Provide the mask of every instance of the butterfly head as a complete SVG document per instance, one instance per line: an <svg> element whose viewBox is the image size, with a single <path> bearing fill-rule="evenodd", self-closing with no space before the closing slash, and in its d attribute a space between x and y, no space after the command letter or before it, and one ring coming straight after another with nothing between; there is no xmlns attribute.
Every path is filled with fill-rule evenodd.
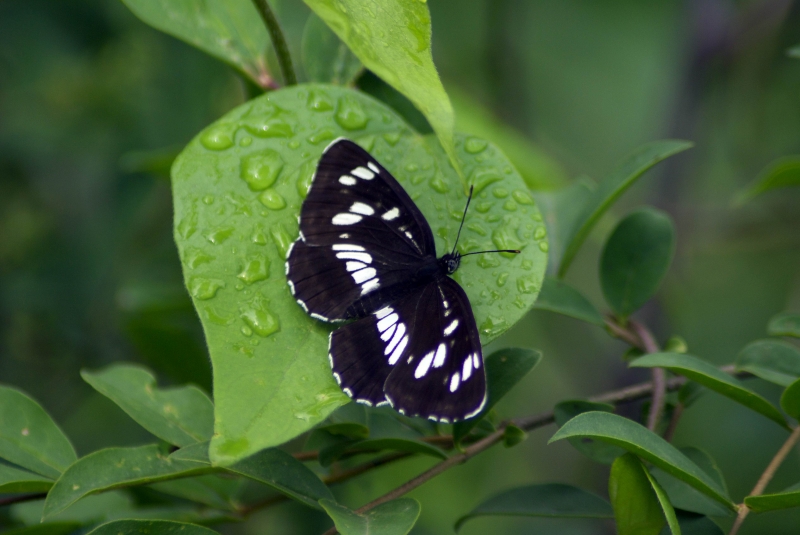
<svg viewBox="0 0 800 535"><path fill-rule="evenodd" d="M448 253L444 255L439 259L439 263L448 275L452 274L459 268L461 259L461 254L456 251L452 253Z"/></svg>

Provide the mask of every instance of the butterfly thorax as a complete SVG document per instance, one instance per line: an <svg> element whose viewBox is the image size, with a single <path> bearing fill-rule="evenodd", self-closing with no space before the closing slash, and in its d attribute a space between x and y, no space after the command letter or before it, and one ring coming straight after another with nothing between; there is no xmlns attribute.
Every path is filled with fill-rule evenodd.
<svg viewBox="0 0 800 535"><path fill-rule="evenodd" d="M438 261L439 266L445 271L447 275L451 275L460 267L461 254L457 252L452 253L448 253L439 258Z"/></svg>

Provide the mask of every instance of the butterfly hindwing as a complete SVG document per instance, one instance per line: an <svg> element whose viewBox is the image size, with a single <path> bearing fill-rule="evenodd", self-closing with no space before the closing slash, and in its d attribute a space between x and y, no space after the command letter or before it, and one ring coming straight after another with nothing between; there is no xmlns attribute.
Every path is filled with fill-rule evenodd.
<svg viewBox="0 0 800 535"><path fill-rule="evenodd" d="M435 256L435 247L431 230L424 217L397 181L368 153L351 141L342 139L334 142L325 151L319 163L300 214L300 236L287 256L286 273L295 298L314 317L330 321L361 317L375 310L373 304L382 301L375 294L366 299L369 294L388 292L392 295L403 295L402 287L426 260Z"/></svg>

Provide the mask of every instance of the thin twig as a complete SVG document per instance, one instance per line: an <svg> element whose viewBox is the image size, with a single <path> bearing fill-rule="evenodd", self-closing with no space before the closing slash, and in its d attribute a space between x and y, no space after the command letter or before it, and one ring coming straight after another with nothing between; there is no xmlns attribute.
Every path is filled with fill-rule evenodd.
<svg viewBox="0 0 800 535"><path fill-rule="evenodd" d="M288 47L282 30L274 13L266 0L252 0L266 26L278 59L285 85L296 85L297 81Z"/></svg>
<svg viewBox="0 0 800 535"><path fill-rule="evenodd" d="M679 422L682 416L686 406L682 403L678 403L675 407L673 412L668 426L664 434L664 439L669 442L671 442L673 438Z"/></svg>
<svg viewBox="0 0 800 535"><path fill-rule="evenodd" d="M391 491L361 507L356 512L363 513L377 506L402 496L452 467L462 463L501 441L508 425L513 425L526 431L530 431L544 426L554 422L554 411L547 411L539 414L517 419L501 424L496 431L466 447L464 451L443 461ZM653 387L653 382L645 382L602 394L589 398L591 401L618 404L635 401L646 397L652 393ZM670 391L676 390L686 383L687 379L683 377L675 377L665 382L665 390ZM719 368L723 372L739 375L750 375L737 372L732 364ZM333 535L337 533L336 527L332 527L322 535Z"/></svg>
<svg viewBox="0 0 800 535"><path fill-rule="evenodd" d="M30 494L14 496L8 498L0 499L0 507L30 501L46 498L47 493L36 493L34 494Z"/></svg>
<svg viewBox="0 0 800 535"><path fill-rule="evenodd" d="M611 335L624 341L630 345L644 351L645 349L641 339L618 323L613 316L608 315L604 318L606 327Z"/></svg>
<svg viewBox="0 0 800 535"><path fill-rule="evenodd" d="M651 370L653 386L652 400L647 420L647 428L655 432L659 424L665 405L666 397L666 373L664 369L656 367ZM630 329L641 341L642 346L646 353L658 353L660 349L652 333L642 324L634 320L629 320Z"/></svg>
<svg viewBox="0 0 800 535"><path fill-rule="evenodd" d="M779 467L792 449L800 439L800 426L797 426L775 455L760 477L749 496L757 496L761 495ZM749 513L749 508L743 502L739 507L737 518L728 535L736 535L745 519Z"/></svg>

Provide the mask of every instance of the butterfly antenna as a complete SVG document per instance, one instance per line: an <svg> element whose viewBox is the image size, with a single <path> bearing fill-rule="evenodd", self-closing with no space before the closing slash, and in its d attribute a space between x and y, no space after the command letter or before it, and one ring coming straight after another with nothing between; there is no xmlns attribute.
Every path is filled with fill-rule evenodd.
<svg viewBox="0 0 800 535"><path fill-rule="evenodd" d="M465 219L467 212L473 193L474 186L470 184L470 188L467 202L464 211L457 235L457 237L451 254L455 254L456 248Z"/></svg>
<svg viewBox="0 0 800 535"><path fill-rule="evenodd" d="M488 250L486 251L482 251L466 253L459 256L465 256L477 254L492 253L511 253L518 254L522 252L519 250Z"/></svg>

